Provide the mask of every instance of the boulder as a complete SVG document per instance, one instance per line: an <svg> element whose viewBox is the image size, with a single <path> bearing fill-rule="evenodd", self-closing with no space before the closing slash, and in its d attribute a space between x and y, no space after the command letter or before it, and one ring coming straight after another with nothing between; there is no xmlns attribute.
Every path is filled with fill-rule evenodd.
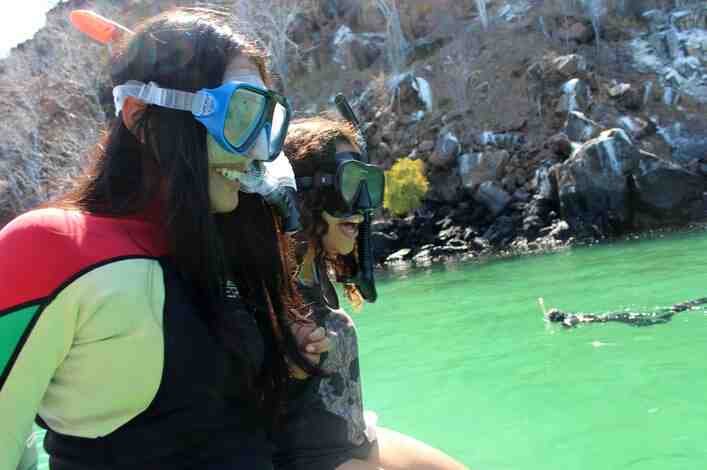
<svg viewBox="0 0 707 470"><path fill-rule="evenodd" d="M551 166L548 164L544 164L537 169L531 183L531 187L535 192L538 198L546 200L557 200L557 173L561 164Z"/></svg>
<svg viewBox="0 0 707 470"><path fill-rule="evenodd" d="M379 262L384 260L399 248L399 238L395 233L391 233L378 231L374 231L371 235L372 249L375 259Z"/></svg>
<svg viewBox="0 0 707 470"><path fill-rule="evenodd" d="M576 111L570 111L564 126L564 132L571 141L578 142L583 142L596 137L600 134L603 129L600 125L587 117L582 112Z"/></svg>
<svg viewBox="0 0 707 470"><path fill-rule="evenodd" d="M591 91L590 88L585 81L575 78L573 78L562 85L561 89L563 94L560 99L556 108L556 112L560 114L573 111L586 111L589 109L592 99Z"/></svg>
<svg viewBox="0 0 707 470"><path fill-rule="evenodd" d="M639 229L651 228L667 224L681 224L702 217L705 210L703 196L705 188L705 181L703 176L689 171L678 165L646 152L640 152L640 162L633 175L634 197L634 225Z"/></svg>
<svg viewBox="0 0 707 470"><path fill-rule="evenodd" d="M550 137L546 143L547 147L556 155L564 159L568 158L571 154L573 150L572 143L569 137L564 133L559 133Z"/></svg>
<svg viewBox="0 0 707 470"><path fill-rule="evenodd" d="M467 190L472 190L481 184L487 181L497 181L502 178L505 169L510 159L510 154L505 150L494 151L474 153L468 153L461 155L458 159L458 168L459 174L463 188Z"/></svg>
<svg viewBox="0 0 707 470"><path fill-rule="evenodd" d="M474 194L474 200L484 206L495 216L501 213L511 201L511 196L496 183L491 181L487 181L482 183Z"/></svg>
<svg viewBox="0 0 707 470"><path fill-rule="evenodd" d="M626 83L621 83L609 88L608 92L609 96L617 101L622 108L630 110L638 110L642 107L643 101L643 93L636 88Z"/></svg>
<svg viewBox="0 0 707 470"><path fill-rule="evenodd" d="M415 114L420 112L424 113L432 109L433 101L432 90L428 82L424 78L415 76L411 73L405 73L393 77L387 81L387 85L395 99L396 110L402 114Z"/></svg>
<svg viewBox="0 0 707 470"><path fill-rule="evenodd" d="M479 134L477 142L481 145L486 146L494 146L500 148L511 148L517 145L522 145L525 141L525 137L523 134L515 132L501 132L485 131Z"/></svg>
<svg viewBox="0 0 707 470"><path fill-rule="evenodd" d="M644 137L654 134L656 131L656 126L652 121L636 116L622 116L617 119L617 124L626 131L627 131L634 140L638 140Z"/></svg>
<svg viewBox="0 0 707 470"><path fill-rule="evenodd" d="M626 132L621 129L611 129L601 133L597 138L590 140L576 150L570 158L559 167L557 184L560 207L563 218L575 227L585 225L598 225L603 232L616 233L632 221L629 203L629 178L638 166L640 158L639 150L634 146Z"/></svg>
<svg viewBox="0 0 707 470"><path fill-rule="evenodd" d="M590 43L594 38L594 31L590 23L582 21L576 21L565 27L559 30L558 35L561 40L566 41L573 41L580 44Z"/></svg>
<svg viewBox="0 0 707 470"><path fill-rule="evenodd" d="M588 67L586 59L582 56L577 54L571 54L558 57L552 60L552 64L557 71L567 79L575 77L579 74L588 72Z"/></svg>
<svg viewBox="0 0 707 470"><path fill-rule="evenodd" d="M428 161L432 165L441 168L449 168L457 162L457 157L461 150L461 146L456 136L451 132L447 132L439 137L434 147L434 150Z"/></svg>
<svg viewBox="0 0 707 470"><path fill-rule="evenodd" d="M429 190L425 196L426 200L444 203L455 203L459 201L461 197L461 182L457 167L452 168L451 171L447 170L436 169L430 166L430 171L427 172L427 177L430 184Z"/></svg>
<svg viewBox="0 0 707 470"><path fill-rule="evenodd" d="M505 215L497 218L491 226L486 231L482 236L492 244L499 246L505 245L512 240L516 232L515 224L510 216Z"/></svg>
<svg viewBox="0 0 707 470"><path fill-rule="evenodd" d="M403 248L390 255L386 258L386 262L400 262L410 258L412 251L410 248Z"/></svg>
<svg viewBox="0 0 707 470"><path fill-rule="evenodd" d="M348 26L342 25L337 31L333 40L334 51L333 61L345 69L355 69L362 70L370 67L382 54L385 43L385 35L376 33L353 33Z"/></svg>
<svg viewBox="0 0 707 470"><path fill-rule="evenodd" d="M419 151L424 153L431 152L435 147L435 142L432 140L423 140L418 147Z"/></svg>

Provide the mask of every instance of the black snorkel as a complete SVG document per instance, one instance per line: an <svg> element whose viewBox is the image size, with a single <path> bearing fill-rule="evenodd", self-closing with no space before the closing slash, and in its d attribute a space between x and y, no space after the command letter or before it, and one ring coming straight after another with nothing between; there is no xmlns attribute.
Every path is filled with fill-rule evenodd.
<svg viewBox="0 0 707 470"><path fill-rule="evenodd" d="M377 291L375 286L374 261L371 238L372 232L371 226L372 210L367 190L362 190L355 205L361 207L364 219L359 226L359 232L357 238L359 271L348 281L353 283L366 301L372 303L377 300ZM370 163L365 140L359 121L344 95L340 93L335 96L335 103L338 111L344 119L354 126L358 133L361 158L364 163ZM368 203L363 199L367 199Z"/></svg>
<svg viewBox="0 0 707 470"><path fill-rule="evenodd" d="M276 189L264 197L265 201L275 208L279 214L282 222L281 231L286 234L294 234L302 229L299 210L297 206L296 197L296 190L288 186L281 186Z"/></svg>

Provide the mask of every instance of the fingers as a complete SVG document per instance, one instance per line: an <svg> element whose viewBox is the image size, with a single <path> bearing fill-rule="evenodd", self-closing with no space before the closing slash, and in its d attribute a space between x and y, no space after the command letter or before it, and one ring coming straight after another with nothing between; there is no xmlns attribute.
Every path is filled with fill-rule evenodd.
<svg viewBox="0 0 707 470"><path fill-rule="evenodd" d="M328 336L324 336L324 337L316 341L311 342L307 344L305 348L305 352L311 354L321 354L330 350L333 344L331 340Z"/></svg>
<svg viewBox="0 0 707 470"><path fill-rule="evenodd" d="M309 342L317 342L323 340L326 336L326 332L325 328L321 327L318 327L309 334L308 338Z"/></svg>

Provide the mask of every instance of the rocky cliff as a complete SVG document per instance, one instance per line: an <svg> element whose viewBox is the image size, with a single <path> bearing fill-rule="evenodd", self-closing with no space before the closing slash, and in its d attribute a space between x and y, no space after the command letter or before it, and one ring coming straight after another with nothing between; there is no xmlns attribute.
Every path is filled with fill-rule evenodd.
<svg viewBox="0 0 707 470"><path fill-rule="evenodd" d="M376 242L380 259L416 259L420 262L446 256L473 256L481 252L552 247L579 239L598 238L686 223L705 217L704 194L707 168L707 2L684 0L313 0L235 0L218 2L217 7L240 12L273 50L273 66L300 116L327 110L336 91L350 96L363 120L374 160L387 168L401 156L423 160L431 186L423 208L404 220L385 216L377 222ZM144 16L186 2L125 0L119 1L71 0L49 12L47 26L0 63L0 105L4 111L0 139L0 219L5 219L48 198L74 176L112 111L105 67L107 51L72 30L67 20L69 10L88 7L130 26Z"/></svg>

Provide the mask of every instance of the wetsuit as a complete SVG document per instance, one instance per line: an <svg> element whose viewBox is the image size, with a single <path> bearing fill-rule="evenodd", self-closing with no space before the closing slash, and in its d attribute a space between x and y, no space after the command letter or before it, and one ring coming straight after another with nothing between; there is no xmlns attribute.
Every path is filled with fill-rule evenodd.
<svg viewBox="0 0 707 470"><path fill-rule="evenodd" d="M274 465L277 470L332 470L341 464L353 458L365 460L371 451L372 444L367 437L363 411L357 338L354 324L348 315L340 309L336 292L327 275L323 259L315 264L313 285L300 284L300 291L306 302L312 306L315 321L333 333L334 347L325 356L320 366L331 374L321 377L311 377L305 380L291 379L286 412L282 425L274 437L276 448Z"/></svg>
<svg viewBox="0 0 707 470"><path fill-rule="evenodd" d="M47 429L44 445L50 457L50 470L271 469L271 450L263 431L249 411L252 404L232 394L235 373L230 360L208 327L190 289L166 259L166 245L156 213L134 218L103 217L58 209L42 209L23 214L0 231L0 451L0 470L15 470L34 420ZM246 339L259 345L252 360L262 365L262 342L252 312L235 296L223 300L222 307L241 317Z"/></svg>

